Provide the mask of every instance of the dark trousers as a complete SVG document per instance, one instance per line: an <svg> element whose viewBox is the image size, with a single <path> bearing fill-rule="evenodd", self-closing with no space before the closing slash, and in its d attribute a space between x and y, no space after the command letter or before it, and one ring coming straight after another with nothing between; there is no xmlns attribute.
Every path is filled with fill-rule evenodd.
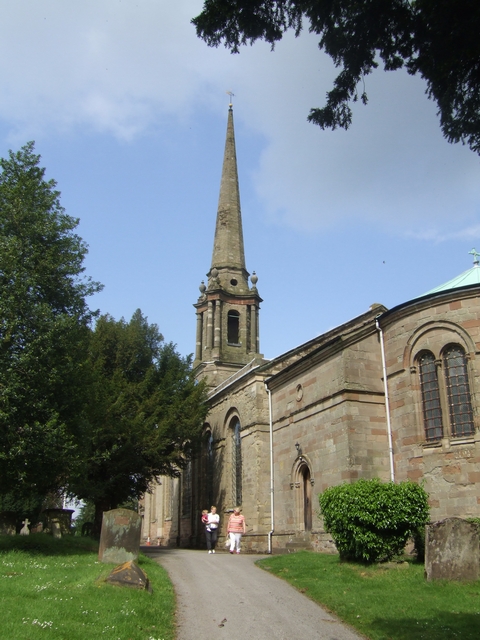
<svg viewBox="0 0 480 640"><path fill-rule="evenodd" d="M214 550L217 542L218 531L219 530L215 529L210 530L210 532L207 528L205 531L206 537L207 549L210 550Z"/></svg>

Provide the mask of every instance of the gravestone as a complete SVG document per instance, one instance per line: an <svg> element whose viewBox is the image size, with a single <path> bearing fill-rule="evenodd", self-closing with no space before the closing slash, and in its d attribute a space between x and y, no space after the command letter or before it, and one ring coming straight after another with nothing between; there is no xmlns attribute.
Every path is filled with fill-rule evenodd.
<svg viewBox="0 0 480 640"><path fill-rule="evenodd" d="M0 535L16 535L16 515L14 512L4 511L0 513Z"/></svg>
<svg viewBox="0 0 480 640"><path fill-rule="evenodd" d="M43 524L41 521L36 524L37 525L32 526L30 531L32 534L35 533L42 533L43 531Z"/></svg>
<svg viewBox="0 0 480 640"><path fill-rule="evenodd" d="M20 531L20 535L29 535L30 533L29 527L28 526L30 523L27 517L22 523L23 526L21 530Z"/></svg>
<svg viewBox="0 0 480 640"><path fill-rule="evenodd" d="M134 511L127 509L115 509L104 513L103 517L99 549L99 562L112 563L119 565L129 561L136 561L139 555L141 531L141 517Z"/></svg>
<svg viewBox="0 0 480 640"><path fill-rule="evenodd" d="M50 533L56 538L61 538L62 536L71 534L71 521L74 510L72 509L49 508L44 510L41 514L44 520L44 529L46 533Z"/></svg>
<svg viewBox="0 0 480 640"><path fill-rule="evenodd" d="M428 524L426 528L425 549L425 576L428 581L441 579L445 580L474 581L479 579L480 555L478 525L459 518L452 517L438 522Z"/></svg>

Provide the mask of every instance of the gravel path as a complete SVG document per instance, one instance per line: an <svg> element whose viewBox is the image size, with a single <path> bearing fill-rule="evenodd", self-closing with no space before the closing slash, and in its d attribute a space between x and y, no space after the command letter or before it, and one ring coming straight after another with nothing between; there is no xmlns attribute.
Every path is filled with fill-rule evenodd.
<svg viewBox="0 0 480 640"><path fill-rule="evenodd" d="M255 555L231 555L222 551L212 554L202 551L182 549L162 549L147 547L141 549L157 561L167 570L175 589L177 597L177 608L178 640L270 640L320 639L325 640L360 640L361 636L282 580L255 566L254 562L263 556Z"/></svg>

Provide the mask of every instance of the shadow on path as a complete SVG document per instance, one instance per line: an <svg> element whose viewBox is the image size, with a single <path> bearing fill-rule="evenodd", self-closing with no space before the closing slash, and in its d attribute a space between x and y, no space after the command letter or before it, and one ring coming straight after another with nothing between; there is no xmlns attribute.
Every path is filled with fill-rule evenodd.
<svg viewBox="0 0 480 640"><path fill-rule="evenodd" d="M177 597L177 610L178 640L216 640L220 638L231 640L296 640L300 639L357 640L363 637L339 621L321 607L280 579L255 566L255 561L265 556L253 555L232 555L221 551L211 555L205 551L144 547L142 551L161 564L167 571L174 586Z"/></svg>

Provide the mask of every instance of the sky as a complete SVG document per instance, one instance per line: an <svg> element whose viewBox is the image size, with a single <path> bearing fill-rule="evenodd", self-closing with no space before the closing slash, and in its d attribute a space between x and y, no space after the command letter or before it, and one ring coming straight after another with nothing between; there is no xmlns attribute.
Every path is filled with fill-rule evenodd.
<svg viewBox="0 0 480 640"><path fill-rule="evenodd" d="M56 179L66 213L80 220L78 232L89 246L85 273L104 285L103 291L89 300L90 307L128 321L138 307L184 355L194 352L198 287L210 268L230 91L234 93L233 103L247 270L258 274L258 290L263 300L260 315L260 351L270 359L366 311L375 302L390 308L421 295L472 267L471 248L480 249L480 165L478 156L462 145L450 145L442 136L434 103L425 96L426 83L401 71L385 73L380 69L365 79L369 105L355 105L353 123L349 130L324 131L306 121L310 108L322 106L336 72L330 59L318 49L317 38L304 31L298 39L289 32L273 51L262 41L232 56L224 47L211 48L197 38L190 20L201 12L203 0L14 0L0 0L0 157L34 139L48 178Z"/></svg>

